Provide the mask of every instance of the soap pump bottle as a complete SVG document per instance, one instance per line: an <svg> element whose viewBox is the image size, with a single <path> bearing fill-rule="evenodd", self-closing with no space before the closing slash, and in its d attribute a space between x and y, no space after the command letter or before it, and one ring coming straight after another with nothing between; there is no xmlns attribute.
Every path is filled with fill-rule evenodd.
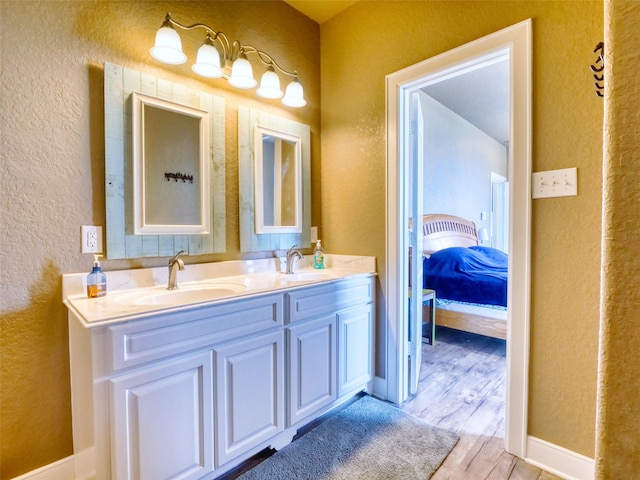
<svg viewBox="0 0 640 480"><path fill-rule="evenodd" d="M321 241L319 239L316 244L316 246L314 250L313 261L313 265L314 269L323 269L325 268L324 261L324 253L321 245Z"/></svg>
<svg viewBox="0 0 640 480"><path fill-rule="evenodd" d="M102 255L94 255L93 270L87 275L87 298L95 298L103 296L107 294L106 275L101 269L100 263L98 259Z"/></svg>

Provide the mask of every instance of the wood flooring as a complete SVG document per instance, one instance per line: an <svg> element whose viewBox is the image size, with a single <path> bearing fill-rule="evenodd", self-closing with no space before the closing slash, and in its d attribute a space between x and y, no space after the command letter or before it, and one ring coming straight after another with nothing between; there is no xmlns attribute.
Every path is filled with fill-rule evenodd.
<svg viewBox="0 0 640 480"><path fill-rule="evenodd" d="M560 480L558 477L528 464L504 451L504 420L506 372L506 341L440 327L437 328L435 345L423 344L420 383L417 394L400 407L430 423L457 432L460 438L459 442L432 478L432 480Z"/></svg>

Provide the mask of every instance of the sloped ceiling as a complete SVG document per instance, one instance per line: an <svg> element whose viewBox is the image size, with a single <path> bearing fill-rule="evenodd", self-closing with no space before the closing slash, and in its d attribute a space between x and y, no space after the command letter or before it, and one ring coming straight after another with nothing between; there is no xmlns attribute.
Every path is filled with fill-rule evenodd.
<svg viewBox="0 0 640 480"><path fill-rule="evenodd" d="M423 89L426 93L456 113L499 142L505 144L509 143L509 69L508 62L502 62L469 72L446 81L433 84ZM283 0L287 3L319 24L328 20L357 2L359 0Z"/></svg>
<svg viewBox="0 0 640 480"><path fill-rule="evenodd" d="M358 0L283 0L287 3L313 20L320 24L326 21L355 3Z"/></svg>
<svg viewBox="0 0 640 480"><path fill-rule="evenodd" d="M502 144L508 144L510 139L509 106L509 62L507 60L468 72L428 86L421 89L427 94Z"/></svg>

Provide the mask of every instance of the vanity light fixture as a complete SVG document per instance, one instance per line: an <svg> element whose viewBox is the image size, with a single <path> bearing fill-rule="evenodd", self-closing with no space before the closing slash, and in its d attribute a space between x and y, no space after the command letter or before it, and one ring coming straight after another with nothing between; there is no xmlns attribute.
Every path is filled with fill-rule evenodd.
<svg viewBox="0 0 640 480"><path fill-rule="evenodd" d="M254 87L258 84L253 75L252 65L247 58L247 54L253 55L267 67L256 93L263 98L274 99L282 98L281 102L285 105L291 107L302 107L306 104L302 86L299 81L297 72L291 72L284 69L267 53L249 45L243 45L236 40L231 43L223 32L217 32L205 24L184 25L175 21L167 12L164 22L156 34L155 45L150 51L151 55L157 60L164 63L176 65L186 63L187 57L183 52L180 38L174 26L186 30L201 28L206 30L206 36L202 45L197 52L196 62L191 68L196 74L209 78L225 78L231 86L242 89L249 89ZM280 79L276 70L293 79L287 86L284 95L280 87ZM216 40L219 44L222 51L218 50L215 45Z"/></svg>

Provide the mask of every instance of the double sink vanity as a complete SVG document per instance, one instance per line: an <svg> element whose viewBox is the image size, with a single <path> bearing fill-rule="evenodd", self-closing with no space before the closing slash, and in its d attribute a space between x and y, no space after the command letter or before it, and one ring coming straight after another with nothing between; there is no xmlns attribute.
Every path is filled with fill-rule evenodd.
<svg viewBox="0 0 640 480"><path fill-rule="evenodd" d="M266 447L281 448L289 443L300 428L361 391L371 391L373 376L373 340L375 309L375 258L326 254L327 270L317 270L298 264L294 274L285 274L279 258L189 265L179 273L177 290L167 290L167 267L107 272L108 295L95 299L86 298L85 274L63 275L63 300L69 311L69 325L74 445L75 477L107 479L214 478L230 470Z"/></svg>
<svg viewBox="0 0 640 480"><path fill-rule="evenodd" d="M230 127L238 130L239 221L240 253L285 251L292 244L311 247L310 127L290 119L239 105L236 128L226 120L225 98L140 71L104 63L105 133L106 248L109 260L172 257L169 271L164 267L107 272L107 296L87 299L86 273L63 275L63 302L68 308L75 479L210 479L223 475L266 447L283 448L303 426L362 391L372 392L375 303L375 258L326 254L324 270L313 270L309 257L296 262L294 273L288 273L295 251L282 258L184 265L176 251L193 256L226 252L226 227L225 130Z"/></svg>

